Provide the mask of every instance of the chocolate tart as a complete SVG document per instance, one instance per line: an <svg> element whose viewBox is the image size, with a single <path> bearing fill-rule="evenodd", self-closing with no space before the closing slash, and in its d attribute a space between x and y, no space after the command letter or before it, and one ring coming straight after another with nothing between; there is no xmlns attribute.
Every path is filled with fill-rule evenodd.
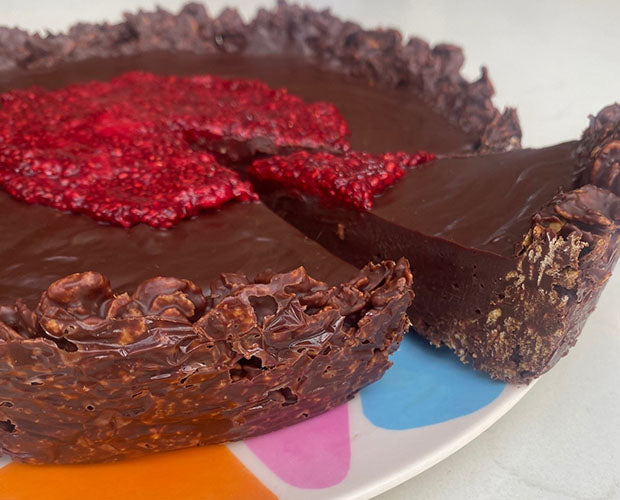
<svg viewBox="0 0 620 500"><path fill-rule="evenodd" d="M75 462L114 459L154 451L239 439L297 422L347 400L363 386L377 379L389 367L388 354L397 347L408 322L404 314L411 301L411 277L406 261L369 264L360 273L335 255L341 255L359 268L388 250L379 245L373 251L343 252L321 236L321 228L332 229L318 205L308 199L299 221L285 208L299 198L273 195L278 189L265 189L264 198L276 211L272 213L260 203L230 204L162 232L139 225L129 230L98 224L88 218L21 203L0 193L0 205L6 217L0 249L4 262L0 279L2 369L3 387L0 397L0 444L4 452L21 460L35 462ZM374 152L427 150L439 154L492 153L520 148L520 130L515 110L498 111L491 102L493 89L485 69L477 82L467 82L459 73L464 59L460 48L444 44L432 48L416 37L404 43L394 30L366 30L328 14L281 3L273 11L263 10L248 25L231 9L212 19L201 5L189 4L176 16L162 10L128 15L117 25L76 25L65 34L41 36L14 29L0 29L0 86L2 90L40 85L54 89L71 83L108 78L135 69L178 75L208 73L229 77L257 78L307 99L333 101L350 125L352 148ZM571 259L580 274L589 254L600 270L565 308L585 318L616 257L615 233L609 228L588 232L562 215L562 237L581 249ZM479 282L495 277L496 264L478 256L486 250L421 233L419 239L450 247L453 267L464 261L479 261ZM495 376L525 382L551 365L551 359L534 371L497 356L504 368L477 363ZM543 210L563 180L540 205L539 226L532 226L528 249L549 241L558 221ZM421 333L455 348L453 329L443 330L414 308L414 323ZM603 146L599 132L580 143L581 166ZM436 269L419 261L415 270L422 283L429 283ZM457 301L443 300L448 318L461 317ZM284 216L333 252L306 238L276 213ZM575 240L603 242L589 253ZM465 271L453 284L464 287L473 277ZM375 216L334 210L338 218ZM582 173L599 179L600 168ZM416 290L424 296L429 290L416 284ZM601 121L607 140L611 129ZM353 233L345 226L345 241ZM394 241L411 241L393 234ZM563 332L567 345L574 339Z"/></svg>

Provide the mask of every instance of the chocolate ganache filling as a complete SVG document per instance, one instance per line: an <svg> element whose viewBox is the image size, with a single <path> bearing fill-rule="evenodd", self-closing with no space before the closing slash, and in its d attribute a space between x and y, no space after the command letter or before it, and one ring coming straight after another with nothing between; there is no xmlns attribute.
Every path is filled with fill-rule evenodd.
<svg viewBox="0 0 620 500"><path fill-rule="evenodd" d="M166 231L153 229L140 225L127 230L98 223L85 216L61 213L48 208L26 205L0 192L0 208L5 215L1 223L4 235L0 247L5 264L0 280L0 301L7 302L19 297L35 299L53 281L73 272L96 270L107 276L115 288L126 290L155 275L174 276L191 279L204 288L221 272L242 272L251 276L265 269L283 272L303 264L311 276L334 284L352 276L352 269L341 263L329 266L330 256L316 245L301 236L258 204L227 206L219 211L205 212ZM154 54L146 56L64 64L49 70L3 72L0 90L40 85L49 89L56 89L74 83L108 79L130 70L143 70L161 74L185 75L210 73L226 77L261 79L273 87L284 87L308 101L326 100L334 103L350 125L352 147L371 151L408 150L450 151L472 148L476 140L431 111L423 100L397 89L376 89L358 80L321 69L310 62L284 57L200 56L188 54Z"/></svg>

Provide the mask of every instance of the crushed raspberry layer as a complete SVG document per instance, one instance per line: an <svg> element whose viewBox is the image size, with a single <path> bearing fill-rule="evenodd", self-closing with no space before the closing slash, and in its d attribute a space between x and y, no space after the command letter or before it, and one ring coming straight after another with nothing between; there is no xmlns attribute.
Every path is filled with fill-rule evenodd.
<svg viewBox="0 0 620 500"><path fill-rule="evenodd" d="M134 109L147 119L163 116L172 129L183 131L189 140L205 137L211 141L224 140L248 141L254 139L266 139L278 147L318 149L348 150L348 125L333 104L325 102L306 103L299 97L288 93L287 89L273 89L258 80L227 80L209 74L189 77L159 76L142 72L131 72L118 77L109 84L111 93L107 100L113 102L118 99L131 99Z"/></svg>
<svg viewBox="0 0 620 500"><path fill-rule="evenodd" d="M254 161L249 171L258 178L265 180L272 180L299 191L305 195L316 196L329 204L337 202L363 210L371 210L374 198L405 175L407 169L435 159L435 155L425 152L410 154L400 152L375 155L364 152L349 152L342 155L336 155L324 152L310 152L302 151L286 156L276 156Z"/></svg>
<svg viewBox="0 0 620 500"><path fill-rule="evenodd" d="M274 90L257 81L226 80L211 76L187 77L164 77L133 71L106 83L96 82L71 86L57 91L46 91L41 89L17 90L0 95L0 186L14 196L27 202L47 205L58 209L87 214L98 220L119 224L126 227L142 222L158 227L169 227L204 208L217 207L232 199L247 200L256 198L249 184L242 181L236 173L220 165L210 153L192 147L191 140L199 138L245 141L257 138L269 140L278 147L330 148L344 150L348 148L346 123L332 105L324 103L305 104L301 99L282 90Z"/></svg>

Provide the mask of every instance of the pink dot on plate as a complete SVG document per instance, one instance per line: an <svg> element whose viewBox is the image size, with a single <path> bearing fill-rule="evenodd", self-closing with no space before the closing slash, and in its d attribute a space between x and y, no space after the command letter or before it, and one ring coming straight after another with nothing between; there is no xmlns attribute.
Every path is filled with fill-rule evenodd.
<svg viewBox="0 0 620 500"><path fill-rule="evenodd" d="M346 476L349 470L351 454L347 405L343 405L328 412L302 423L265 435L245 440L246 444L262 462L280 478L287 483L300 488L311 489L326 488L340 483Z"/></svg>

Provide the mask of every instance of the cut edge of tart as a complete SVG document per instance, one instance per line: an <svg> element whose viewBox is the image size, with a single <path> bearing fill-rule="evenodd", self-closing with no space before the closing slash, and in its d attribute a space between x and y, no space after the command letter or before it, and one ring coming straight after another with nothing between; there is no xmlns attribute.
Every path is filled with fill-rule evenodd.
<svg viewBox="0 0 620 500"><path fill-rule="evenodd" d="M593 118L572 153L576 161L574 190L561 191L532 215L530 227L517 247L515 265L503 277L504 290L500 290L495 304L491 303L482 320L472 324L460 324L455 328L441 329L425 325L417 318L412 319L415 328L437 345L446 344L465 361L497 378L515 383L527 383L547 371L573 347L611 274L619 257L620 221L620 104L606 106ZM511 315L503 313L502 308L506 305L516 311ZM466 335L472 327L484 333L477 335Z"/></svg>
<svg viewBox="0 0 620 500"><path fill-rule="evenodd" d="M486 155L439 159L410 170L385 192L392 205L387 211L382 196L374 200L380 209L325 206L320 197L301 183L277 174L290 163L286 157L257 160L251 170L257 179L254 184L262 198L275 212L343 259L358 265L369 258L383 259L404 256L416 270L415 297L410 314L414 329L437 346L446 345L466 362L498 379L513 383L528 383L548 370L574 345L617 261L620 224L620 105L616 104L605 108L592 118L580 141L538 150L522 150ZM465 170L482 161L496 172L506 169L508 157L521 157L518 179L523 182L526 167L531 171L552 166L563 171L565 186L559 180L542 194L524 191L530 205L527 228L516 229L514 250L494 250L492 245L470 245L443 235L443 225L434 233L409 222L411 215L398 210L408 206L415 212L415 199L421 195L411 189L424 169L441 169L447 160L460 165L454 168L471 189L476 183L498 192L488 195L493 199L507 196L498 185L486 185ZM329 155L309 154L335 169L342 168L342 158ZM427 196L421 196L433 209L442 210ZM493 228L477 230L490 239ZM549 151L553 160L536 158ZM458 202L445 198L443 208ZM467 215L463 212L455 223L461 223ZM498 207L485 206L487 210L502 210ZM532 182L539 178L530 173Z"/></svg>

